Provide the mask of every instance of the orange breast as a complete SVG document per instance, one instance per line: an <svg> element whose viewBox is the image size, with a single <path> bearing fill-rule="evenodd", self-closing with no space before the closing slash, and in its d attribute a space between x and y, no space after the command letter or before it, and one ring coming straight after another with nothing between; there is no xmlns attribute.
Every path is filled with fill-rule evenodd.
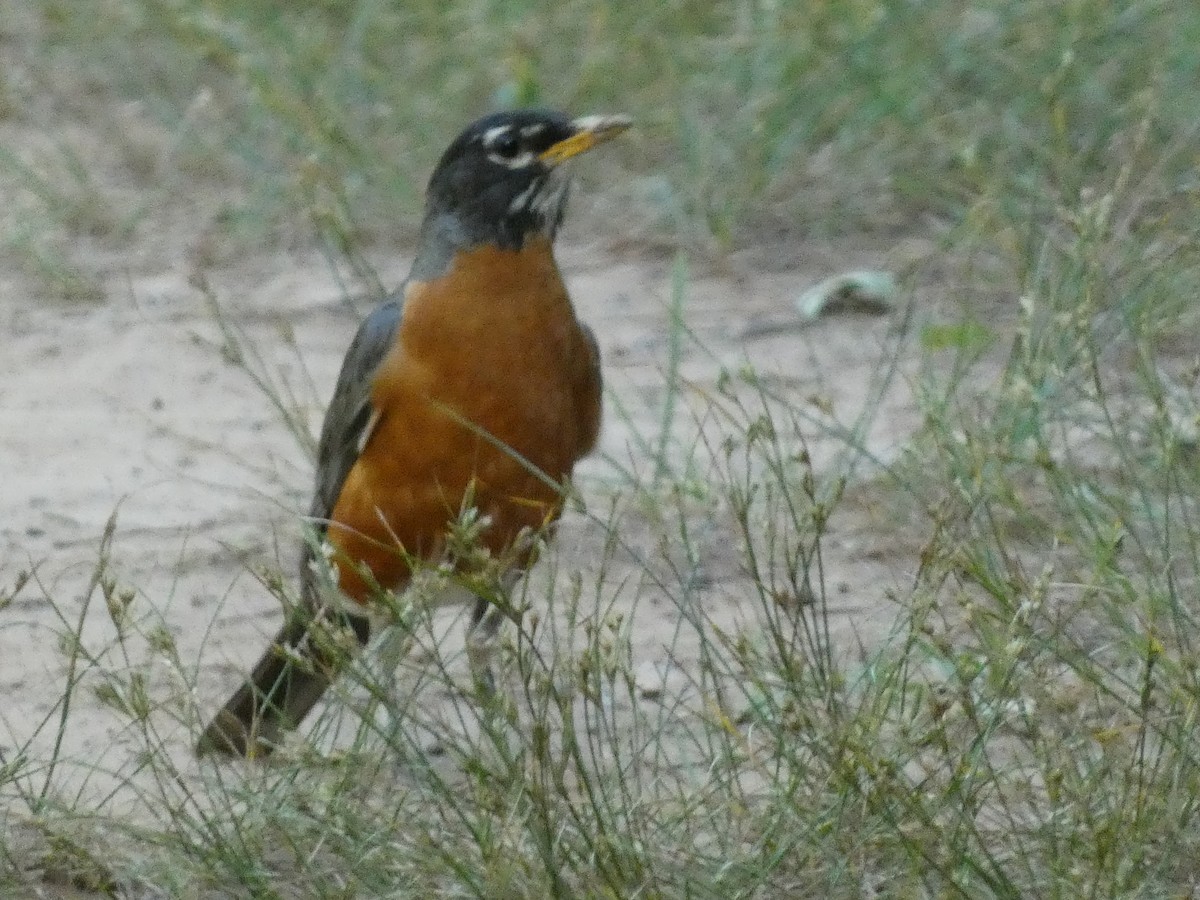
<svg viewBox="0 0 1200 900"><path fill-rule="evenodd" d="M595 379L589 353L547 241L538 241L515 253L486 247L459 255L446 277L408 286L397 343L378 370L371 398L380 418L363 452L350 471L333 511L327 535L339 561L339 583L348 596L363 602L370 590L348 561L362 561L382 587L399 587L409 573L406 555L436 560L444 551L446 524L458 516L470 491L473 505L492 520L482 542L495 554L504 550L523 527L538 528L557 517L561 508L560 485L590 444L589 424L598 415L599 389L580 391L580 384Z"/></svg>

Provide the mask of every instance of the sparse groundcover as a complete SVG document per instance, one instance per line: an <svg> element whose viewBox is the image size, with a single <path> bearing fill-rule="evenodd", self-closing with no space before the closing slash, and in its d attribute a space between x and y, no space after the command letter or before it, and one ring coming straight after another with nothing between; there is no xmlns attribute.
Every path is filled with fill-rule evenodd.
<svg viewBox="0 0 1200 900"><path fill-rule="evenodd" d="M1187 4L1075 2L404 3L334 0L318 3L0 0L0 462L7 477L0 493L0 894L7 896L546 897L1189 896L1198 889L1197 597L1200 442L1195 84L1200 83L1200 11ZM517 102L633 114L639 130L588 169L563 240L562 269L605 354L607 425L554 542L514 599L521 622L506 629L501 701L482 704L469 686L454 612L406 611L391 640L345 677L302 737L268 765L199 765L188 752L200 720L242 675L294 590L294 551L311 475L312 435L358 317L404 274L424 178L447 139L480 111ZM811 287L862 271L889 274L889 303L804 317L796 305Z"/></svg>

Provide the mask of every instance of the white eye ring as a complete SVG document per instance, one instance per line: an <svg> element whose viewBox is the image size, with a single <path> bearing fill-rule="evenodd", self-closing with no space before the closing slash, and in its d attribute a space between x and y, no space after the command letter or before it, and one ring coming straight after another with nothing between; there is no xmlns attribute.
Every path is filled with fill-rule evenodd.
<svg viewBox="0 0 1200 900"><path fill-rule="evenodd" d="M489 150L488 157L490 161L513 170L529 166L534 160L534 152L527 150L521 152L521 142L513 133L511 127L507 125L501 125L488 130L483 136L483 144Z"/></svg>
<svg viewBox="0 0 1200 900"><path fill-rule="evenodd" d="M493 162L513 170L527 167L533 163L535 159L534 154L529 151L525 151L514 157L510 157L504 156L498 153L488 153L488 159Z"/></svg>

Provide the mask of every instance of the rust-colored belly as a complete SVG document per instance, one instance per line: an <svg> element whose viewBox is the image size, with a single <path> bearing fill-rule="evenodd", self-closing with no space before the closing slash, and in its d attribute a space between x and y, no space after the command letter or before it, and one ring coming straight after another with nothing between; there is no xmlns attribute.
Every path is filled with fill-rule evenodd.
<svg viewBox="0 0 1200 900"><path fill-rule="evenodd" d="M334 549L340 585L347 596L364 603L372 590L351 562L362 562L380 586L399 587L410 573L409 558L438 559L444 553L447 524L470 504L492 522L480 540L496 555L508 547L523 528L537 529L558 516L562 504L560 486L590 442L586 424L597 414L598 390L580 392L580 383L591 377L584 340L548 245L540 241L515 254L488 247L460 255L450 274L434 282L409 285L397 343L376 374L372 397L380 418L363 452L350 471L333 510L327 536Z"/></svg>

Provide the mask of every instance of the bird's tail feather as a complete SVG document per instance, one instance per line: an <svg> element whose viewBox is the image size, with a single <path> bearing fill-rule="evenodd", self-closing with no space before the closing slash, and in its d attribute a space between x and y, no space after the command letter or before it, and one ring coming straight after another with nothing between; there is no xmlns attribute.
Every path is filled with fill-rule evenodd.
<svg viewBox="0 0 1200 900"><path fill-rule="evenodd" d="M317 614L291 614L245 682L206 727L196 745L196 755L218 754L262 757L270 754L283 740L287 732L297 727L323 694L352 653L367 643L370 632L368 619L346 614L325 612ZM350 627L356 639L352 642L337 639L338 625Z"/></svg>

